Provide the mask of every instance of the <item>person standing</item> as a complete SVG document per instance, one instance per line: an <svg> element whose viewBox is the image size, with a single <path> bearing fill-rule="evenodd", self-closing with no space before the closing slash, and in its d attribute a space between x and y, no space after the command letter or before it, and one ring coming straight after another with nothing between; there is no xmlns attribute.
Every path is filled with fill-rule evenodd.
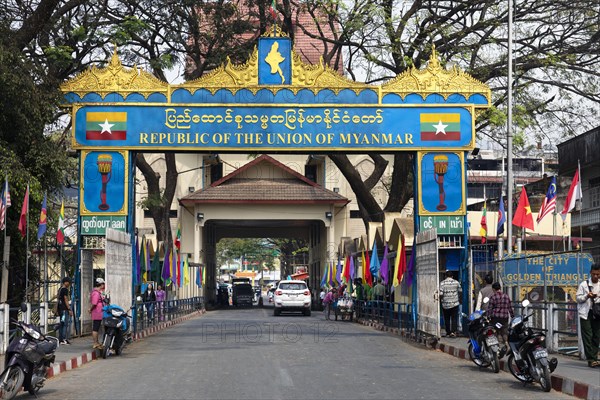
<svg viewBox="0 0 600 400"><path fill-rule="evenodd" d="M484 279L484 285L479 292L476 306L475 310L487 310L488 304L483 302L483 299L487 297L489 300L494 294L494 290L492 287L493 279L493 275L486 275Z"/></svg>
<svg viewBox="0 0 600 400"><path fill-rule="evenodd" d="M322 310L323 308L323 301L326 295L326 292L324 287L322 287L319 296L320 302L319 304L321 308Z"/></svg>
<svg viewBox="0 0 600 400"><path fill-rule="evenodd" d="M460 302L460 297L462 294L462 288L457 280L453 279L451 271L446 271L445 278L440 284L440 298L444 317L446 336L449 337L456 337L458 321L458 309Z"/></svg>
<svg viewBox="0 0 600 400"><path fill-rule="evenodd" d="M99 341L99 332L103 316L104 299L103 294L105 287L105 282L103 278L96 278L93 289L90 295L90 312L92 320L92 333L93 343L92 347L95 349L102 349L103 345Z"/></svg>
<svg viewBox="0 0 600 400"><path fill-rule="evenodd" d="M147 316L149 321L153 320L154 315L154 311L156 299L156 294L153 288L153 284L149 284L146 289L146 290L143 295L143 300L145 304L147 311Z"/></svg>
<svg viewBox="0 0 600 400"><path fill-rule="evenodd" d="M73 312L71 308L69 298L70 294L69 291L71 284L71 279L68 277L64 277L62 280L62 285L59 290L57 298L58 304L58 314L60 318L59 339L60 344L65 345L69 345L71 344L68 339L69 335L69 331L71 319Z"/></svg>
<svg viewBox="0 0 600 400"><path fill-rule="evenodd" d="M592 264L589 280L581 282L576 293L577 308L580 321L581 333L585 356L589 367L594 368L600 367L600 363L598 360L598 349L600 345L600 317L594 317L592 309L594 303L600 303L600 264Z"/></svg>
<svg viewBox="0 0 600 400"><path fill-rule="evenodd" d="M163 317L164 309L164 303L166 300L166 293L163 289L161 285L158 285L155 294L157 305L157 311L159 315L160 321L164 320L164 315Z"/></svg>
<svg viewBox="0 0 600 400"><path fill-rule="evenodd" d="M515 317L510 298L507 294L502 292L500 282L495 282L492 286L495 293L490 299L487 307L489 317L490 316L492 325L496 325L496 323L500 323L503 326L500 329L500 336L502 339L505 346L508 346L508 328L509 318Z"/></svg>

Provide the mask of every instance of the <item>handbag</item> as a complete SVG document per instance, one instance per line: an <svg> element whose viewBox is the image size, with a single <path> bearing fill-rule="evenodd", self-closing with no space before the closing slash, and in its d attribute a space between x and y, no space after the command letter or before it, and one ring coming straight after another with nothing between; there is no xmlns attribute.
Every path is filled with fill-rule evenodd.
<svg viewBox="0 0 600 400"><path fill-rule="evenodd" d="M592 299L592 304L591 311L593 319L598 320L600 320L600 302L597 302ZM588 288L590 292L592 292L592 288L588 281Z"/></svg>

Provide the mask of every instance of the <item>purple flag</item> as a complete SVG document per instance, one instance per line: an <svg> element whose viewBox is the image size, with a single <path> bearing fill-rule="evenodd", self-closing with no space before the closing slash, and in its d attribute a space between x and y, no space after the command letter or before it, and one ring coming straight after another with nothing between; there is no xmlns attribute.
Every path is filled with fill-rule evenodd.
<svg viewBox="0 0 600 400"><path fill-rule="evenodd" d="M338 259L336 270L336 282L337 280L338 284L341 284L342 280L341 279L342 266L343 267L340 260Z"/></svg>
<svg viewBox="0 0 600 400"><path fill-rule="evenodd" d="M355 270L354 257L350 256L350 267L349 265L350 270L350 274L351 280L354 280L355 276Z"/></svg>
<svg viewBox="0 0 600 400"><path fill-rule="evenodd" d="M383 260L380 267L380 274L383 280L384 285L388 285L389 275L389 271L388 250L388 246L389 245L385 244L384 251Z"/></svg>
<svg viewBox="0 0 600 400"><path fill-rule="evenodd" d="M413 274L415 262L415 257L416 249L414 245L413 244L413 248L411 250L411 258L410 256L409 262L407 266L406 277L406 282L407 286L411 286L412 284ZM416 239L415 241L412 243L416 243Z"/></svg>
<svg viewBox="0 0 600 400"><path fill-rule="evenodd" d="M162 280L165 284L166 285L171 276L170 258L170 249L167 245L167 248L165 252L162 271Z"/></svg>

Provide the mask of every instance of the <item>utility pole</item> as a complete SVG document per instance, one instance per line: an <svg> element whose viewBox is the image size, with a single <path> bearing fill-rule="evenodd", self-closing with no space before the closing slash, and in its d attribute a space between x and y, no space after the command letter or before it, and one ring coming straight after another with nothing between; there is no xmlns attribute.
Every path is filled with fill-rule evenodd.
<svg viewBox="0 0 600 400"><path fill-rule="evenodd" d="M512 120L512 101L513 69L512 62L513 56L512 52L513 38L512 32L513 8L512 0L508 0L508 66L507 89L507 106L508 110L507 125L507 197L508 201L507 220L507 242L506 249L508 254L512 254L512 226L513 204L513 164L512 153L513 143Z"/></svg>

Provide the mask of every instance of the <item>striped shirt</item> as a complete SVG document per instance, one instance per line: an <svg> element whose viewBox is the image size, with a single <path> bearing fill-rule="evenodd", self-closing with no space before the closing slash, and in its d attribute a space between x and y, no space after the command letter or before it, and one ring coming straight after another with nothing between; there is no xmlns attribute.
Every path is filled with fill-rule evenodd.
<svg viewBox="0 0 600 400"><path fill-rule="evenodd" d="M441 300L442 308L448 309L459 306L459 295L462 294L462 289L458 281L450 277L449 277L440 282L440 288Z"/></svg>

